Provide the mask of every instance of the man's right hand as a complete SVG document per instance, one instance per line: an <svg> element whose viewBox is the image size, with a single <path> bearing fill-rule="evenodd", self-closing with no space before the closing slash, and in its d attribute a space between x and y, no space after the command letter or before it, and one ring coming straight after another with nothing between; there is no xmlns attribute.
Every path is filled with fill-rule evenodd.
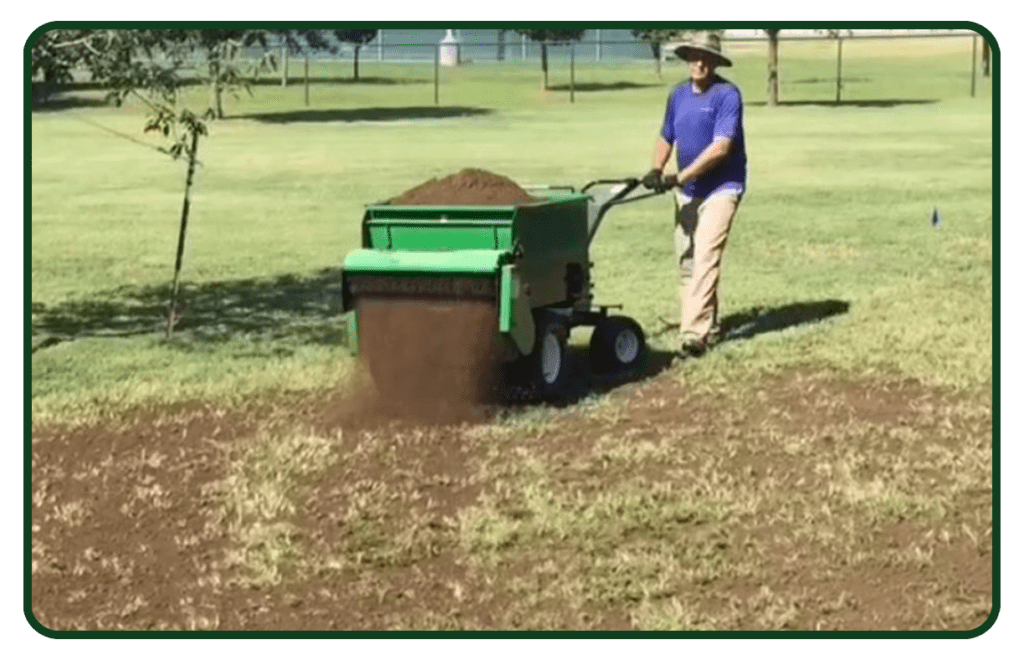
<svg viewBox="0 0 1024 660"><path fill-rule="evenodd" d="M662 190L664 187L662 175L662 171L659 169L651 169L641 180L641 182L645 188L653 190Z"/></svg>

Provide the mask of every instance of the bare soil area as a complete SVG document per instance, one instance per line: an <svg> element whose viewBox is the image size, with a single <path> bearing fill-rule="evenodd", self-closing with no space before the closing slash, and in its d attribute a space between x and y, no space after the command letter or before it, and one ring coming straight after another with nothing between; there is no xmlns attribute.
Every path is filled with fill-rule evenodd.
<svg viewBox="0 0 1024 660"><path fill-rule="evenodd" d="M839 380L825 374L795 372L773 377L734 393L702 389L676 369L614 391L602 405L511 411L502 422L424 423L398 419L372 401L346 392L251 403L243 409L226 410L200 405L169 411L142 411L101 427L32 429L32 616L52 630L539 630L775 629L826 630L971 630L986 621L992 606L991 477L991 401L985 396L936 391L912 382Z"/></svg>

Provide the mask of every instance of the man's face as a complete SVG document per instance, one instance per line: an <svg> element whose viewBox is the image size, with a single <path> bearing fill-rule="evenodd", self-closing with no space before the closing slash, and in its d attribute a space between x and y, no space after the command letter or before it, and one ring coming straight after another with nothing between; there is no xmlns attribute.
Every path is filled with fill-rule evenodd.
<svg viewBox="0 0 1024 660"><path fill-rule="evenodd" d="M689 50L687 56L687 60L689 64L690 77L695 83L700 84L711 80L718 65L718 58L712 54L697 50Z"/></svg>

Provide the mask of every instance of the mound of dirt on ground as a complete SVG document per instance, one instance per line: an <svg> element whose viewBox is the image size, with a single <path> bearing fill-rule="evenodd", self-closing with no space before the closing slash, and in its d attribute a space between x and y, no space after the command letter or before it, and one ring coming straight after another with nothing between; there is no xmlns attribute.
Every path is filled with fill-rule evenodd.
<svg viewBox="0 0 1024 660"><path fill-rule="evenodd" d="M390 201L391 205L515 205L526 204L538 201L513 181L507 177L480 169L467 168L441 179L431 179L401 194Z"/></svg>

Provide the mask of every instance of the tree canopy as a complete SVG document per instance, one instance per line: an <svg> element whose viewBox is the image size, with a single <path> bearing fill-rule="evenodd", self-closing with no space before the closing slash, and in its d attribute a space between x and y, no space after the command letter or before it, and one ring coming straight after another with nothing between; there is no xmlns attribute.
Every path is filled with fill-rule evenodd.
<svg viewBox="0 0 1024 660"><path fill-rule="evenodd" d="M348 30L332 30L333 36L339 41L353 44L354 48L353 61L353 79L358 81L359 77L358 69L359 53L360 48L374 39L377 35L379 31L376 29L350 29Z"/></svg>

